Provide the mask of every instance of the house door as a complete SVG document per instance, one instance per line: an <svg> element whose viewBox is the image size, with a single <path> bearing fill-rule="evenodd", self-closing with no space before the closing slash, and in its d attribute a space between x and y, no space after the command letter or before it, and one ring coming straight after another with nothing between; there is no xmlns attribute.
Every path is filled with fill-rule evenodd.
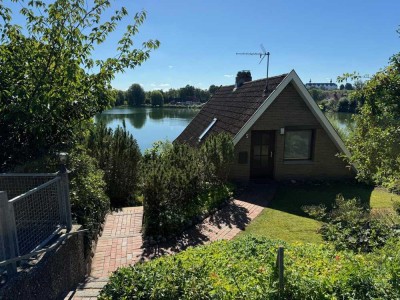
<svg viewBox="0 0 400 300"><path fill-rule="evenodd" d="M275 150L274 146L275 142L275 131L252 131L251 136L251 150L250 173L251 179L271 178L273 177L274 163L274 154Z"/></svg>

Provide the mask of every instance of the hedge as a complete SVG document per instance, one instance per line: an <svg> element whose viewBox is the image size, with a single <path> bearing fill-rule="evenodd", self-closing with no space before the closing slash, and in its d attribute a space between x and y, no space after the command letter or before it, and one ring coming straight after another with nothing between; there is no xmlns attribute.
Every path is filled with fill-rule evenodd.
<svg viewBox="0 0 400 300"><path fill-rule="evenodd" d="M284 299L395 299L400 297L400 242L391 242L375 253L359 254L343 251L335 251L333 247L327 245L297 244L291 245L276 241L251 236L231 241L221 241L205 246L189 249L174 256L163 257L152 261L118 269L111 277L109 282L101 292L100 299L276 299L280 297ZM275 266L277 249L279 245L285 246L285 287L284 294L279 296L277 274Z"/></svg>

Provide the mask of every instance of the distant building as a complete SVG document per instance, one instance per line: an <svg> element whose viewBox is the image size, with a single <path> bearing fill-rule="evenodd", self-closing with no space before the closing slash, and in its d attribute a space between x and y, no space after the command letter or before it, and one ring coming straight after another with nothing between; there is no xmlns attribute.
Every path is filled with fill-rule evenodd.
<svg viewBox="0 0 400 300"><path fill-rule="evenodd" d="M338 89L338 87L336 83L332 83L332 80L330 80L330 83L312 83L310 78L310 82L305 85L307 89L314 88L326 90L334 90Z"/></svg>

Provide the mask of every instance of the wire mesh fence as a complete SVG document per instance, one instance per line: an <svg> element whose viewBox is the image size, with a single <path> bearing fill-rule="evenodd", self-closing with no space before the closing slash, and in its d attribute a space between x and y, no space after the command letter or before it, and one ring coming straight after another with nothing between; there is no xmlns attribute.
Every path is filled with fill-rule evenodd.
<svg viewBox="0 0 400 300"><path fill-rule="evenodd" d="M63 228L71 229L71 220L69 198L68 177L66 172L51 174L0 174L0 265L7 265L7 260L11 260L15 261L16 258L27 254L42 247ZM16 266L14 262L13 271L16 272Z"/></svg>
<svg viewBox="0 0 400 300"><path fill-rule="evenodd" d="M13 199L15 197L25 193L32 189L41 185L50 180L55 178L57 175L56 173L52 174L53 173L45 174L15 174L9 173L11 174L0 174L0 191L6 191L9 199Z"/></svg>

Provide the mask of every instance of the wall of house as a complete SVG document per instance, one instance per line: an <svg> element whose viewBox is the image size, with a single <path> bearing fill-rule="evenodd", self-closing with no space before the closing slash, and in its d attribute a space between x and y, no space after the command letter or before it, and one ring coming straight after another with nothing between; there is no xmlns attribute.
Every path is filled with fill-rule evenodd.
<svg viewBox="0 0 400 300"><path fill-rule="evenodd" d="M232 180L244 181L248 180L250 176L250 158L251 130L272 130L276 131L275 138L274 179L278 180L295 179L338 179L354 177L354 173L349 169L342 159L336 156L339 151L313 114L309 109L293 85L289 84L255 123L249 132L239 141L235 147L235 162L232 166L231 173ZM284 135L279 134L280 128L289 126L311 126L315 131L315 139L313 159L311 161L289 162L284 160L283 156L284 152ZM248 160L246 164L238 164L239 154L241 151L248 151Z"/></svg>

